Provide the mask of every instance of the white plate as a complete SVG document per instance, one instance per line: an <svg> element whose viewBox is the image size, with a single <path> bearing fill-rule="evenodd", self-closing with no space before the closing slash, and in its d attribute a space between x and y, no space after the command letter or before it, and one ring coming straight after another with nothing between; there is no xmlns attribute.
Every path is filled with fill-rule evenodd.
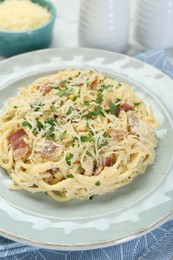
<svg viewBox="0 0 173 260"><path fill-rule="evenodd" d="M102 247L126 241L134 238L145 233L160 224L173 214L173 169L170 165L172 160L173 134L171 119L168 113L173 111L173 82L169 77L153 67L142 62L126 56L105 51L90 49L51 49L39 51L17 56L0 63L0 77L1 81L0 90L0 109L3 107L9 97L16 95L18 87L26 86L34 80L41 76L51 74L57 71L68 67L81 68L93 68L110 75L117 77L126 82L133 87L134 91L144 99L147 104L152 106L155 114L161 124L161 128L157 133L159 137L159 142L155 164L147 169L145 174L139 176L130 184L102 197L96 197L92 200L86 201L80 201L58 202L51 199L45 194L34 194L24 191L10 191L7 186L10 182L8 174L2 169L0 169L0 234L8 238L41 247L69 250L76 250Z"/></svg>

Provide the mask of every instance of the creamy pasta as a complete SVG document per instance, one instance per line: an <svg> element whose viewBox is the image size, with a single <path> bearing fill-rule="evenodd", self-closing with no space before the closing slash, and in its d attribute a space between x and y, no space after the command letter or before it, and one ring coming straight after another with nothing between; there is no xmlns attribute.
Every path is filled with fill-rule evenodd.
<svg viewBox="0 0 173 260"><path fill-rule="evenodd" d="M72 199L88 199L95 195L101 195L112 191L131 182L136 176L144 172L148 166L154 162L157 139L154 131L159 125L151 110L147 109L144 101L135 94L129 86L94 70L87 69L83 70L67 69L50 76L40 78L26 88L20 88L20 94L15 97L9 99L8 104L0 118L0 166L7 170L14 183L10 188L15 190L22 189L32 192L45 192L55 200L64 201Z"/></svg>

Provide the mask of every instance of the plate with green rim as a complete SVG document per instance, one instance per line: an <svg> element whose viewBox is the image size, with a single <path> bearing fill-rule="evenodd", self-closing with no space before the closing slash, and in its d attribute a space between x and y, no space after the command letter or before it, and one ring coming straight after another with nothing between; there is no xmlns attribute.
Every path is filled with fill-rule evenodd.
<svg viewBox="0 0 173 260"><path fill-rule="evenodd" d="M159 140L154 164L147 169L145 173L137 177L130 184L103 196L95 196L93 200L83 201L73 200L66 202L58 202L53 200L43 193L32 194L26 191L11 191L7 188L11 181L6 171L0 168L0 235L18 241L32 245L42 247L63 250L80 250L110 246L133 239L152 230L173 215L173 168L172 164L173 150L173 125L172 127L173 109L173 83L172 79L160 71L145 63L124 55L96 49L70 48L63 49L49 49L22 54L0 62L0 112L6 103L8 98L16 95L19 87L26 87L36 79L42 76L50 75L61 70L71 67L84 69L87 68L95 69L103 73L126 83L132 87L135 93L143 99L148 105L152 107L155 115L161 126L157 131L157 135Z"/></svg>

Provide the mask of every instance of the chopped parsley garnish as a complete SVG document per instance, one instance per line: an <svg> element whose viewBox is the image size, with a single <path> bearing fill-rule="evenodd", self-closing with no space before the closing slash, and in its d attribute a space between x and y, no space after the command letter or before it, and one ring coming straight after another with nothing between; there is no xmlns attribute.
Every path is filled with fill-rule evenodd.
<svg viewBox="0 0 173 260"><path fill-rule="evenodd" d="M79 90L77 95L73 96L72 101L75 102L79 97L80 99L80 91L82 90Z"/></svg>
<svg viewBox="0 0 173 260"><path fill-rule="evenodd" d="M88 136L81 136L80 138L82 142L87 142L88 140Z"/></svg>
<svg viewBox="0 0 173 260"><path fill-rule="evenodd" d="M57 119L55 118L48 118L45 120L45 124L49 124L51 126L48 130L43 136L43 137L47 137L52 140L55 139L56 135L55 136L55 131L54 126L56 125ZM47 128L39 121L39 118L34 119L37 121L37 126L39 130Z"/></svg>
<svg viewBox="0 0 173 260"><path fill-rule="evenodd" d="M137 107L140 106L142 102L137 102L133 104L135 105L133 106Z"/></svg>
<svg viewBox="0 0 173 260"><path fill-rule="evenodd" d="M88 111L88 113L84 116L88 119L91 118L93 116L103 115L101 116L105 117L105 116L102 110L102 107L98 106L100 107L96 107L95 110L96 111Z"/></svg>
<svg viewBox="0 0 173 260"><path fill-rule="evenodd" d="M59 85L62 89L63 86L65 89L67 81L68 80L64 80L60 82Z"/></svg>
<svg viewBox="0 0 173 260"><path fill-rule="evenodd" d="M99 93L103 93L104 89L101 88L99 89L98 90Z"/></svg>
<svg viewBox="0 0 173 260"><path fill-rule="evenodd" d="M42 129L44 129L44 125L39 121L39 118L34 119L36 120L38 129L39 129L39 131Z"/></svg>
<svg viewBox="0 0 173 260"><path fill-rule="evenodd" d="M65 137L67 133L66 129L63 133L61 133L59 137L60 141L62 141Z"/></svg>
<svg viewBox="0 0 173 260"><path fill-rule="evenodd" d="M83 172L83 169L81 165L80 164L77 168L77 171L81 172L82 170Z"/></svg>
<svg viewBox="0 0 173 260"><path fill-rule="evenodd" d="M51 86L51 89L55 89L66 88L66 86L67 80L65 80L61 82L57 85L53 86Z"/></svg>
<svg viewBox="0 0 173 260"><path fill-rule="evenodd" d="M86 151L86 155L90 157L92 157L92 154L88 151Z"/></svg>
<svg viewBox="0 0 173 260"><path fill-rule="evenodd" d="M100 96L96 98L95 102L98 104L101 104L103 100L103 95L100 95Z"/></svg>
<svg viewBox="0 0 173 260"><path fill-rule="evenodd" d="M110 113L114 115L115 115L117 110L118 106L114 104L111 102L109 104L110 109Z"/></svg>
<svg viewBox="0 0 173 260"><path fill-rule="evenodd" d="M23 121L22 124L22 126L26 127L27 126L31 128L32 127L30 123L27 121Z"/></svg>
<svg viewBox="0 0 173 260"><path fill-rule="evenodd" d="M73 158L73 154L71 153L69 153L65 158L66 162L70 167L71 165L71 159Z"/></svg>
<svg viewBox="0 0 173 260"><path fill-rule="evenodd" d="M57 112L57 111L54 105L51 105L50 108L52 112Z"/></svg>
<svg viewBox="0 0 173 260"><path fill-rule="evenodd" d="M66 114L69 115L73 112L74 108L71 106L70 106Z"/></svg>
<svg viewBox="0 0 173 260"><path fill-rule="evenodd" d="M65 103L64 102L62 99L60 102L60 106L61 106Z"/></svg>
<svg viewBox="0 0 173 260"><path fill-rule="evenodd" d="M88 121L87 119L86 126L86 127L90 128L90 126Z"/></svg>
<svg viewBox="0 0 173 260"><path fill-rule="evenodd" d="M107 140L106 142L105 140L103 143L99 145L99 149L101 149L103 147L107 146L108 144Z"/></svg>
<svg viewBox="0 0 173 260"><path fill-rule="evenodd" d="M71 144L72 146L73 147L74 147L76 142L78 139L77 137L74 137Z"/></svg>
<svg viewBox="0 0 173 260"><path fill-rule="evenodd" d="M103 93L104 90L110 88L114 87L112 86L114 85L101 85L101 86L98 90L99 93Z"/></svg>
<svg viewBox="0 0 173 260"><path fill-rule="evenodd" d="M106 111L106 112L110 113L114 115L116 115L117 110L120 105L119 102L122 100L118 99L117 98L116 104L112 103L112 101L109 102L109 107L111 108Z"/></svg>
<svg viewBox="0 0 173 260"><path fill-rule="evenodd" d="M55 139L55 137L54 128L52 127L48 130L49 131L45 133L44 136L45 137L47 137L51 139L51 140Z"/></svg>
<svg viewBox="0 0 173 260"><path fill-rule="evenodd" d="M15 108L17 108L17 106L12 107Z"/></svg>
<svg viewBox="0 0 173 260"><path fill-rule="evenodd" d="M121 102L121 99L117 98L116 103Z"/></svg>
<svg viewBox="0 0 173 260"><path fill-rule="evenodd" d="M92 142L93 140L93 134L90 132L92 131L90 131L88 136L81 136L80 138L82 143L83 142Z"/></svg>
<svg viewBox="0 0 173 260"><path fill-rule="evenodd" d="M121 87L123 85L120 83L118 83L117 87Z"/></svg>
<svg viewBox="0 0 173 260"><path fill-rule="evenodd" d="M33 104L31 104L31 108L35 109L33 110L35 111L39 111L42 106L43 108L44 104L42 103L37 103L39 104L35 103Z"/></svg>
<svg viewBox="0 0 173 260"><path fill-rule="evenodd" d="M74 178L73 174L67 174L67 178Z"/></svg>
<svg viewBox="0 0 173 260"><path fill-rule="evenodd" d="M55 131L54 126L56 125L57 119L55 118L47 118L45 121L45 123L50 125L51 126L49 130L43 135L43 137L47 137L53 140L54 138L55 140ZM41 128L46 128L42 125L44 127L41 127L41 124L40 126Z"/></svg>
<svg viewBox="0 0 173 260"><path fill-rule="evenodd" d="M110 138L111 136L108 132L104 132L103 137L106 138Z"/></svg>
<svg viewBox="0 0 173 260"><path fill-rule="evenodd" d="M60 97L64 96L68 96L72 93L72 89L68 88L62 88L64 89L59 88L59 92L56 94L60 96Z"/></svg>
<svg viewBox="0 0 173 260"><path fill-rule="evenodd" d="M93 113L94 116L96 116L100 114L100 115L104 116L104 114L102 110L102 107L97 107Z"/></svg>
<svg viewBox="0 0 173 260"><path fill-rule="evenodd" d="M81 95L77 95L73 97L72 100L74 103L80 96Z"/></svg>
<svg viewBox="0 0 173 260"><path fill-rule="evenodd" d="M55 118L47 118L45 121L45 123L50 124L48 125L55 126L56 125L57 119Z"/></svg>
<svg viewBox="0 0 173 260"><path fill-rule="evenodd" d="M100 181L98 181L94 184L97 186L100 186L101 185Z"/></svg>
<svg viewBox="0 0 173 260"><path fill-rule="evenodd" d="M85 106L89 106L91 104L87 101L85 101L84 104Z"/></svg>

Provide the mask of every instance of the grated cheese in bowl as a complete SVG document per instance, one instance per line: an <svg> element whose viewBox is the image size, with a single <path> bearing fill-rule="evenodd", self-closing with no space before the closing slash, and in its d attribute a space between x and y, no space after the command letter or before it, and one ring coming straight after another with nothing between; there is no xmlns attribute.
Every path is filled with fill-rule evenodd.
<svg viewBox="0 0 173 260"><path fill-rule="evenodd" d="M30 51L42 49L49 47L52 41L53 35L53 31L56 18L56 9L54 5L48 0L0 0L0 55L7 57Z"/></svg>
<svg viewBox="0 0 173 260"><path fill-rule="evenodd" d="M51 17L51 13L44 7L36 3L34 3L29 0L7 0L1 3L0 4L0 30L15 31L22 31L31 30L41 26L49 21Z"/></svg>

